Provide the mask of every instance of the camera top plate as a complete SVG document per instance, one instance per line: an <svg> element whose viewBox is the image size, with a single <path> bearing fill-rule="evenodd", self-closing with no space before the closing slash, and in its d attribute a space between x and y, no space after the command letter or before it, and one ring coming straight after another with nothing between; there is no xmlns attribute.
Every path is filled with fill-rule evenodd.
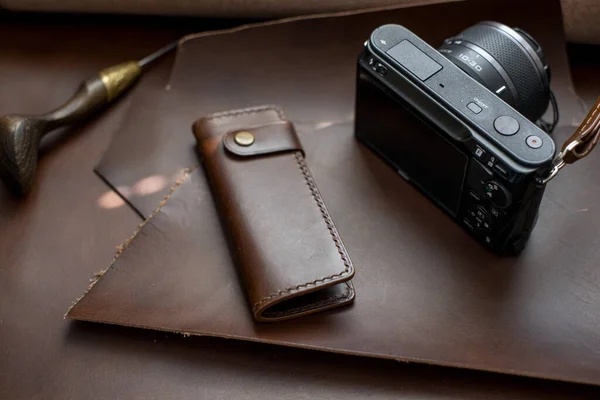
<svg viewBox="0 0 600 400"><path fill-rule="evenodd" d="M367 44L368 49L389 72L379 79L393 87L389 82L391 73L399 74L428 95L434 102L440 104L455 117L467 125L472 136L486 147L494 147L522 167L529 168L538 168L550 164L556 152L555 144L550 136L484 86L472 78L444 56L412 32L400 25L391 24L380 27L373 32Z"/></svg>

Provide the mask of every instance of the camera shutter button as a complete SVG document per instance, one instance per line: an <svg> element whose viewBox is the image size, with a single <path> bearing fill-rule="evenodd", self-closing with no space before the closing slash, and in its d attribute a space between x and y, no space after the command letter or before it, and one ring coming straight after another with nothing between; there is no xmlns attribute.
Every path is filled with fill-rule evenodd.
<svg viewBox="0 0 600 400"><path fill-rule="evenodd" d="M494 127L497 132L501 134L506 136L510 136L515 134L519 131L520 127L519 122L514 118L510 116L501 116L496 118L494 122Z"/></svg>

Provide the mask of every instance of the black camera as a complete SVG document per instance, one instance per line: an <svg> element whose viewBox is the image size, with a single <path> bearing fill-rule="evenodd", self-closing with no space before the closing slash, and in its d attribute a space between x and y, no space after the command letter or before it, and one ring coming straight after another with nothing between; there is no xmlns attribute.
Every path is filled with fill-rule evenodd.
<svg viewBox="0 0 600 400"><path fill-rule="evenodd" d="M542 129L551 130L551 126L540 119L552 101L557 119L556 104L549 88L550 72L540 45L524 31L493 22L482 22L467 29L454 38L446 40L438 51L404 27L397 25L383 25L373 32L358 60L355 118L355 133L358 139L391 165L402 176L432 200L475 238L497 253L516 254L523 249L535 224L545 185L540 182L540 177L548 172L555 154L555 141Z"/></svg>

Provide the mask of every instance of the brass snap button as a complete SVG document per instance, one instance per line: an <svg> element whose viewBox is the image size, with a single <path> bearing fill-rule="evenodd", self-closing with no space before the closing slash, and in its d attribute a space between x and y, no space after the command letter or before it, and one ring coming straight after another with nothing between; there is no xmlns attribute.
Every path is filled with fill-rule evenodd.
<svg viewBox="0 0 600 400"><path fill-rule="evenodd" d="M234 139L234 140L238 145L243 146L249 146L253 144L255 140L254 136L251 132L247 131L240 131L235 134Z"/></svg>

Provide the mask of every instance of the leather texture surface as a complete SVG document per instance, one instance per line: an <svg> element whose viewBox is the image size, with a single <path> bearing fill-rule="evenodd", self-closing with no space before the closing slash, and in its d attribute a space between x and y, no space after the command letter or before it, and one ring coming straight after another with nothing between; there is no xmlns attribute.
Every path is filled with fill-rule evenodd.
<svg viewBox="0 0 600 400"><path fill-rule="evenodd" d="M242 279L253 315L259 321L273 322L301 316L352 303L355 292L349 280L354 274L354 267L305 162L302 148L292 124L286 121L282 110L274 106L260 106L208 115L195 122L193 128L202 162L202 167L208 177L226 234L230 241L230 251ZM254 137L254 143L238 145L234 137L241 131Z"/></svg>
<svg viewBox="0 0 600 400"><path fill-rule="evenodd" d="M88 0L84 3L79 3L74 0L0 0L0 7L17 10L34 11L72 12L132 14L187 15L192 15L216 18L281 18L296 15L341 11L395 5L413 5L452 0L329 0L325 2L317 0L288 0L284 2L274 2L270 0L205 0L199 1L167 0L126 0L115 3L104 0Z"/></svg>
<svg viewBox="0 0 600 400"><path fill-rule="evenodd" d="M88 284L90 277L110 264L117 244L130 235L141 219L92 172L115 131L127 114L129 100L154 97L153 82L166 80L171 70L168 60L150 70L131 94L85 125L46 138L33 191L24 201L16 201L0 186L0 398L16 400L47 399L240 399L381 399L522 400L599 399L600 388L512 376L336 354L211 337L188 337L156 330L134 329L101 324L77 323L63 319L64 311ZM103 67L145 55L183 33L212 26L208 21L152 20L108 17L1 15L0 33L11 40L0 41L0 113L35 113L48 111L69 97L80 81ZM589 63L579 75L582 90L593 91L600 64ZM138 141L153 140L158 149L168 147L169 141L160 141L147 130L148 136L136 135ZM589 224L590 236L579 236L574 226L567 233L576 239L593 241L595 232ZM592 267L594 259L586 250L574 262ZM210 213L196 221L195 228L214 224ZM139 196L148 189L145 180L131 188ZM593 156L581 162L580 174L592 165ZM211 287L216 298L229 288ZM211 285L200 275L197 280L204 289ZM580 198L569 206L587 207ZM175 290L194 289L178 282ZM246 309L245 299L240 299L238 311ZM133 256L134 244L123 257ZM129 271L113 271L127 278ZM566 174L555 182L568 182ZM227 311L212 310L218 316ZM192 119L184 129L189 133ZM171 116L170 107L162 111ZM347 312L344 308L330 313Z"/></svg>
<svg viewBox="0 0 600 400"><path fill-rule="evenodd" d="M312 171L356 268L354 285L358 296L352 307L280 323L256 325L246 307L244 292L236 280L235 267L224 241L208 185L197 169L142 231L86 296L71 310L69 317L74 319L271 343L361 355L600 384L600 344L596 309L600 303L596 265L599 250L568 232L584 233L594 243L598 214L590 206L593 194L600 190L593 174L573 170L576 180L558 179L548 187L539 221L528 247L519 258L500 258L489 253L354 138L351 123L342 123L316 131L298 131ZM592 159L592 169L600 168L600 159ZM575 190L578 185L590 188L591 192Z"/></svg>
<svg viewBox="0 0 600 400"><path fill-rule="evenodd" d="M243 328L236 318L213 322L198 317L192 329L154 315L156 296L148 296L141 307L114 312L113 300L128 296L125 282L116 283L116 277L96 288L73 310L72 318L150 327L156 317L161 323L159 328L350 353L535 376L579 382L600 384L600 357L596 315L598 278L594 268L598 256L596 247L576 239L572 231L595 237L597 219L593 208L596 183L591 173L581 173L583 167L595 171L594 160L573 167L569 178L552 182L546 193L536 229L526 251L518 258L497 258L489 254L378 159L358 145L352 135L354 60L362 45L362 40L372 28L391 20L407 25L434 44L433 33L423 28L439 15L440 38L482 19L494 19L524 28L548 48L548 58L555 74L553 83L563 113L562 125L554 134L559 144L572 132L571 122L582 118L581 108L571 89L566 60L557 43L565 43L561 32L548 20L560 20L558 3L543 2L548 12L545 23L527 17L540 3L519 3L518 13L507 3L472 2L468 9L454 4L275 24L182 42L167 96L141 100L138 107L150 118L144 118L135 110L98 168L114 186L131 184L123 177L170 176L174 171L197 163L197 156L186 151L194 146L189 123L205 113L272 102L282 105L300 135L311 170L356 266L354 283L359 297L352 308L335 314L335 319L271 326L266 334L252 325ZM212 244L210 252L196 255L206 269L224 266ZM155 196L129 200L141 210L156 206ZM211 310L239 304L239 298L221 299L213 305L211 296ZM150 139L133 153L127 143L140 135ZM201 55L219 53L220 69L206 63ZM142 255L133 262L118 268L130 270L147 263ZM168 263L187 268L185 261ZM208 211L202 210L204 230ZM243 63L251 53L253 62ZM246 65L242 75L238 66Z"/></svg>
<svg viewBox="0 0 600 400"><path fill-rule="evenodd" d="M0 6L15 10L114 13L181 15L198 15L227 18L236 17L280 17L304 13L330 12L335 10L354 9L386 5L393 5L400 4L400 0L330 0L326 1L308 0L300 0L280 2L274 2L266 0L242 1L204 0L200 2L192 2L185 0L129 0L116 2L107 0L88 0L84 2L73 0L0 0ZM600 28L597 23L600 16L600 4L595 0L562 0L563 9L565 14L564 22L569 41L600 44ZM403 4L422 4L424 0L404 1ZM544 9L540 9L537 13L542 14Z"/></svg>

